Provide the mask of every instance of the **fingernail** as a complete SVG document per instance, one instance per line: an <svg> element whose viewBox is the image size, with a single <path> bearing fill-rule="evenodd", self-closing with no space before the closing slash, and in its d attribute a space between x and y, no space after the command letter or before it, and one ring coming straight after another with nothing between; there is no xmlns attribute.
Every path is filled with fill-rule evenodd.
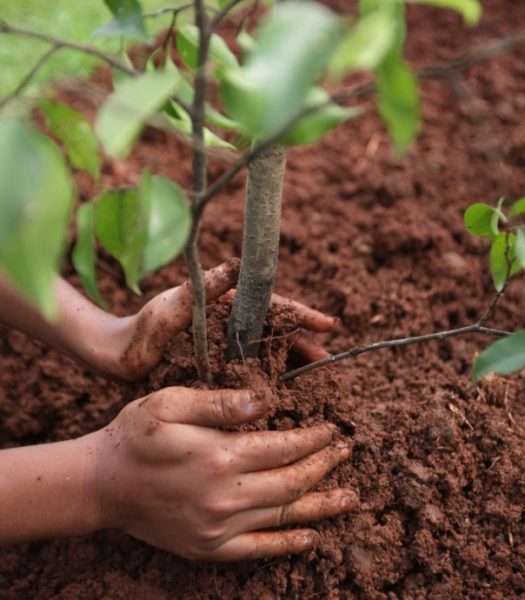
<svg viewBox="0 0 525 600"><path fill-rule="evenodd" d="M336 447L339 451L341 459L347 459L350 455L350 449L346 443L342 441L341 441L336 444Z"/></svg>
<svg viewBox="0 0 525 600"><path fill-rule="evenodd" d="M341 500L341 507L345 510L352 510L356 509L359 505L359 499L356 493L351 490L345 490L343 496Z"/></svg>
<svg viewBox="0 0 525 600"><path fill-rule="evenodd" d="M265 412L268 405L268 398L269 394L265 391L247 391L245 396L246 408L246 412L248 416L252 418L256 418L262 416Z"/></svg>

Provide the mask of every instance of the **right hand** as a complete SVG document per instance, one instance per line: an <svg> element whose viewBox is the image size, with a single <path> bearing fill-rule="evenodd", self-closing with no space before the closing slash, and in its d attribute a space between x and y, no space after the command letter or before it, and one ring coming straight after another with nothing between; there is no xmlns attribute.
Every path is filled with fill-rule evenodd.
<svg viewBox="0 0 525 600"><path fill-rule="evenodd" d="M260 531L288 524L314 521L356 508L358 501L354 491L338 488L325 492L305 493L322 479L327 472L349 456L349 449L343 443L332 443L336 428L331 425L285 431L241 432L235 433L222 431L216 428L251 422L264 415L266 408L266 401L246 390L196 390L178 387L164 389L127 405L109 426L95 433L96 451L92 479L97 494L102 526L120 529L141 540L186 558L225 561L261 558L299 552L312 548L318 540L317 531L306 528L278 531Z"/></svg>

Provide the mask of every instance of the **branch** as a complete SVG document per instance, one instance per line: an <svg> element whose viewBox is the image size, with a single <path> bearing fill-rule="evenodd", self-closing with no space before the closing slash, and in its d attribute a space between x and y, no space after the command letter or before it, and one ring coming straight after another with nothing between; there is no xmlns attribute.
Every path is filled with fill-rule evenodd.
<svg viewBox="0 0 525 600"><path fill-rule="evenodd" d="M214 31L220 23L236 5L244 0L230 0L213 18L210 23L210 31Z"/></svg>
<svg viewBox="0 0 525 600"><path fill-rule="evenodd" d="M18 97L31 80L38 72L49 58L62 47L58 44L55 44L45 52L38 60L33 67L16 88L14 91L0 99L0 110L2 110L9 102Z"/></svg>
<svg viewBox="0 0 525 600"><path fill-rule="evenodd" d="M110 54L107 54L92 46L62 39L32 31L10 26L7 22L0 20L0 34L9 34L18 35L35 39L57 46L64 48L68 48L82 52L86 54L92 55L100 59L113 67L118 69L132 76L136 76L136 71Z"/></svg>
<svg viewBox="0 0 525 600"><path fill-rule="evenodd" d="M257 144L249 151L240 156L226 172L221 176L196 200L202 208L236 176L238 172L260 153L276 142L292 127L303 118L310 115L334 102L340 104L351 100L355 101L369 95L375 91L376 87L374 81L366 84L361 84L347 90L335 94L326 101L315 105L311 105L305 108L273 135ZM520 30L504 38L494 40L471 51L465 53L447 62L421 69L416 74L419 80L450 78L451 73L459 69L464 69L513 49L525 43L525 30Z"/></svg>
<svg viewBox="0 0 525 600"><path fill-rule="evenodd" d="M199 206L197 199L206 192L207 180L207 168L206 153L204 149L204 118L207 82L206 77L206 68L210 38L210 30L203 0L195 0L195 19L199 32L199 41L197 67L195 78L195 90L191 109L192 127L192 190L193 194L192 209L192 227L185 251L185 258L191 281L193 293L193 335L197 369L200 380L210 384L211 378L209 366L206 319L206 293L204 275L199 256L197 243L203 207Z"/></svg>
<svg viewBox="0 0 525 600"><path fill-rule="evenodd" d="M320 360L312 362L299 368L295 369L284 374L279 378L279 382L283 383L302 374L333 363L362 354L387 348L406 346L418 343L444 339L461 335L476 333L502 337L510 335L508 331L485 327L484 324L490 316L503 296L507 286L508 278L505 285L496 295L489 306L477 321L470 325L448 330L427 334L376 342L371 344L356 346L344 352L330 356Z"/></svg>

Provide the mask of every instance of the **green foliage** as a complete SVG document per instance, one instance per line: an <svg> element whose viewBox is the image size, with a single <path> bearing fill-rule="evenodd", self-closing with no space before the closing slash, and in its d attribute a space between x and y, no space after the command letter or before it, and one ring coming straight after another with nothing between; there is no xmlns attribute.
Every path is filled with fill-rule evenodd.
<svg viewBox="0 0 525 600"><path fill-rule="evenodd" d="M521 266L516 257L515 249L516 237L513 233L499 233L495 238L492 243L489 254L489 262L493 281L497 291L501 291L509 278L518 272Z"/></svg>
<svg viewBox="0 0 525 600"><path fill-rule="evenodd" d="M141 6L137 0L104 0L104 3L114 16L113 20L106 25L98 29L94 35L118 36L134 39L146 39L147 35L143 21L143 14Z"/></svg>
<svg viewBox="0 0 525 600"><path fill-rule="evenodd" d="M357 24L345 37L330 60L329 69L332 78L339 79L352 70L371 69L378 67L391 49L396 37L397 20L390 10L385 10L385 4L378 9L368 13L358 20Z"/></svg>
<svg viewBox="0 0 525 600"><path fill-rule="evenodd" d="M499 198L496 208L484 203L476 203L468 207L464 216L465 227L473 235L489 238L491 242L489 257L489 263L494 284L498 292L503 288L507 280L518 272L521 268L525 268L525 232L523 227L514 227L512 223L513 218L525 213L525 203L522 198L514 202L506 214L503 207L506 198ZM500 232L500 226L504 227L506 231Z"/></svg>
<svg viewBox="0 0 525 600"><path fill-rule="evenodd" d="M72 183L67 168L59 151L50 139L19 121L0 121L0 263L3 269L18 288L29 300L35 303L46 317L51 318L55 315L54 285L56 272L62 255L73 197Z"/></svg>
<svg viewBox="0 0 525 600"><path fill-rule="evenodd" d="M101 298L96 285L94 244L96 239L106 251L119 261L123 268L127 285L136 292L140 294L139 283L143 277L169 262L183 250L191 225L190 211L184 193L173 181L160 177L152 177L146 172L138 187L105 190L90 203L83 206L77 216L79 235L73 256L75 265L87 290L94 299L100 302Z"/></svg>
<svg viewBox="0 0 525 600"><path fill-rule="evenodd" d="M403 153L416 137L421 121L421 109L417 81L411 70L401 58L401 54L393 49L375 71L378 96L378 109L388 128L391 137L398 152Z"/></svg>
<svg viewBox="0 0 525 600"><path fill-rule="evenodd" d="M491 372L499 374L509 374L525 367L525 331L519 331L511 335L496 342L480 354L476 360L473 369L473 378L478 379L484 375Z"/></svg>
<svg viewBox="0 0 525 600"><path fill-rule="evenodd" d="M320 138L329 131L341 123L346 120L362 114L362 110L357 107L346 108L333 103L328 103L329 98L329 94L321 88L316 87L309 90L305 106L318 106L323 103L327 103L324 107L301 119L284 135L280 142L286 145L305 144L312 143Z"/></svg>
<svg viewBox="0 0 525 600"><path fill-rule="evenodd" d="M106 100L98 115L96 125L96 132L108 155L121 158L127 155L145 123L158 110L165 105L170 96L176 92L180 80L167 71L156 71L151 73L145 73L137 77L122 82L116 90Z"/></svg>
<svg viewBox="0 0 525 600"><path fill-rule="evenodd" d="M343 31L341 22L333 12L315 3L304 3L293 0L276 6L271 16L264 19L256 33L256 47L247 57L243 67L225 69L222 75L221 96L229 116L243 126L244 132L256 138L260 138L274 134L297 115L304 106L309 90L327 63L342 37Z"/></svg>
<svg viewBox="0 0 525 600"><path fill-rule="evenodd" d="M190 24L185 24L177 28L176 44L181 58L190 69L195 69L197 66L197 62L199 42L199 32L197 26ZM211 35L209 50L209 59L218 66L226 68L229 67L234 68L238 67L237 59L224 40L216 34Z"/></svg>
<svg viewBox="0 0 525 600"><path fill-rule="evenodd" d="M77 168L85 170L98 179L100 170L100 164L97 147L97 142L90 123L84 116L63 104L44 102L40 107L46 118L49 129L64 145L72 165Z"/></svg>
<svg viewBox="0 0 525 600"><path fill-rule="evenodd" d="M406 2L423 4L454 10L460 13L463 17L465 23L472 26L477 24L481 18L482 10L482 6L478 0L405 0Z"/></svg>
<svg viewBox="0 0 525 600"><path fill-rule="evenodd" d="M465 226L472 235L487 237L493 239L498 235L499 231L498 223L501 215L501 211L484 203L476 203L467 208L464 217Z"/></svg>
<svg viewBox="0 0 525 600"><path fill-rule="evenodd" d="M95 268L96 258L96 254L94 238L94 204L90 202L82 205L78 211L76 219L77 223L77 241L72 254L72 261L75 268L85 289L92 298L100 305L106 308L105 302L99 291L96 281L96 272Z"/></svg>

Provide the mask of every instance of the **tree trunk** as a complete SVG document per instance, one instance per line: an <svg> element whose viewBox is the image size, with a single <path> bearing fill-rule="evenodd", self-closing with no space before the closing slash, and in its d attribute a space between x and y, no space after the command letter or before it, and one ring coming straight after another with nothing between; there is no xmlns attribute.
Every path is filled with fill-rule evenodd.
<svg viewBox="0 0 525 600"><path fill-rule="evenodd" d="M247 356L257 356L259 352L259 345L277 270L281 211L282 187L287 153L285 147L273 145L258 154L249 164L244 221L242 255L238 287L228 325L228 358L243 358Z"/></svg>

